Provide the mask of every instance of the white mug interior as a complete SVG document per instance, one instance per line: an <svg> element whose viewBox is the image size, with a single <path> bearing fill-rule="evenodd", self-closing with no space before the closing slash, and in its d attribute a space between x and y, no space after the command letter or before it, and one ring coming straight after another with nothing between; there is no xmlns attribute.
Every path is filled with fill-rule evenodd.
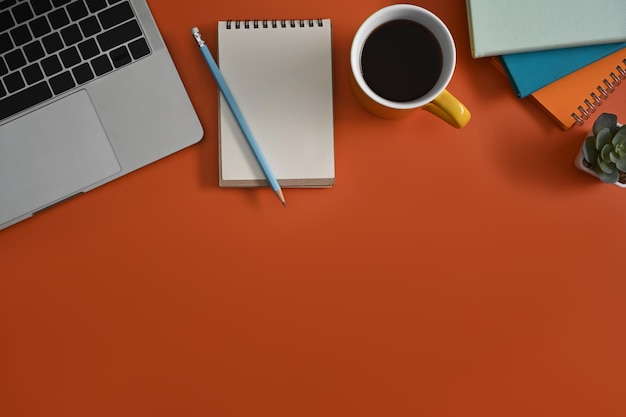
<svg viewBox="0 0 626 417"><path fill-rule="evenodd" d="M350 56L352 73L359 87L372 99L380 104L389 108L402 109L409 109L421 107L435 99L447 86L454 72L456 61L456 51L454 41L448 28L435 14L421 7L407 4L398 4L382 8L367 18L358 29L352 43ZM361 65L361 56L364 44L372 32L381 25L394 20L411 20L424 26L435 36L439 43L442 53L443 63L442 70L437 82L429 92L414 100L405 102L392 101L380 96L373 91L364 80Z"/></svg>

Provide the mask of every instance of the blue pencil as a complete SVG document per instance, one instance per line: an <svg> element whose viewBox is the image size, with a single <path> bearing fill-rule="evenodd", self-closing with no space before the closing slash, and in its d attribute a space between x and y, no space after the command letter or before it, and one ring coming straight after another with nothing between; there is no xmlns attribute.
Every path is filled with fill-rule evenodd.
<svg viewBox="0 0 626 417"><path fill-rule="evenodd" d="M194 26L192 33L198 44L205 60L209 67L213 76L216 81L223 96L230 108L235 119L250 147L264 174L269 184L284 206L286 206L286 204L281 188L263 154L240 110L215 61L209 49L202 38L198 28Z"/></svg>

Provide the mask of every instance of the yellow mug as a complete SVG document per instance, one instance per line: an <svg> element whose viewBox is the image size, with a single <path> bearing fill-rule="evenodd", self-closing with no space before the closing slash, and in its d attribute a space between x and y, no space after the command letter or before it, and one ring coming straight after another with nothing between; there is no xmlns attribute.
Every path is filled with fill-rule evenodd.
<svg viewBox="0 0 626 417"><path fill-rule="evenodd" d="M467 108L446 89L454 72L456 61L456 50L453 38L447 26L433 13L423 8L407 4L396 4L380 9L365 20L355 34L351 48L351 63L352 85L356 98L363 107L375 115L386 118L400 118L408 115L419 109L426 110L456 128L463 128L469 121L471 116Z"/></svg>

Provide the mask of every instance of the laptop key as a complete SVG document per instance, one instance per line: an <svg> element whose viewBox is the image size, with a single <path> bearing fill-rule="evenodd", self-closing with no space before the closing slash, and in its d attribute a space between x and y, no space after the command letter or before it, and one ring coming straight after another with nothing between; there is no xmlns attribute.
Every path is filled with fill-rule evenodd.
<svg viewBox="0 0 626 417"><path fill-rule="evenodd" d="M63 43L61 37L55 32L48 35L42 39L44 46L46 50L49 54L56 52L63 48Z"/></svg>
<svg viewBox="0 0 626 417"><path fill-rule="evenodd" d="M32 36L29 31L27 26L25 24L15 28L10 31L10 33L16 46L20 46L32 40Z"/></svg>
<svg viewBox="0 0 626 417"><path fill-rule="evenodd" d="M51 28L45 16L42 16L30 22L29 25L34 36L38 38L43 36L51 31Z"/></svg>
<svg viewBox="0 0 626 417"><path fill-rule="evenodd" d="M26 65L27 61L24 55L20 49L15 49L17 50L12 51L5 56L8 68L13 71L20 68Z"/></svg>
<svg viewBox="0 0 626 417"><path fill-rule="evenodd" d="M81 0L77 0L67 6L67 10L72 20L76 21L85 17L88 15L88 11L83 1Z"/></svg>
<svg viewBox="0 0 626 417"><path fill-rule="evenodd" d="M4 87L0 81L0 98L5 96L7 93L5 89L4 88Z"/></svg>
<svg viewBox="0 0 626 417"><path fill-rule="evenodd" d="M72 73L73 73L77 83L82 84L94 79L94 75L88 63L84 63L72 69Z"/></svg>
<svg viewBox="0 0 626 417"><path fill-rule="evenodd" d="M79 25L85 37L90 37L100 32L101 30L100 26L96 17L92 16L79 22Z"/></svg>
<svg viewBox="0 0 626 417"><path fill-rule="evenodd" d="M99 35L96 37L102 51L107 51L136 38L142 35L141 29L136 21L132 20L125 23Z"/></svg>
<svg viewBox="0 0 626 417"><path fill-rule="evenodd" d="M14 17L18 24L23 23L29 20L34 16L28 2L24 2L12 9Z"/></svg>
<svg viewBox="0 0 626 417"><path fill-rule="evenodd" d="M59 7L64 5L70 2L72 0L52 0L52 2L55 7Z"/></svg>
<svg viewBox="0 0 626 417"><path fill-rule="evenodd" d="M13 48L13 44L10 37L8 33L0 33L0 54L2 54L6 52L11 50Z"/></svg>
<svg viewBox="0 0 626 417"><path fill-rule="evenodd" d="M35 63L23 69L22 72L24 78L27 84L30 85L42 80L45 77L41 69L37 63Z"/></svg>
<svg viewBox="0 0 626 417"><path fill-rule="evenodd" d="M140 38L133 42L128 45L132 56L134 59L138 59L149 54L150 50L148 45L144 38Z"/></svg>
<svg viewBox="0 0 626 417"><path fill-rule="evenodd" d="M60 94L76 86L75 85L74 81L69 71L66 71L49 79L50 85L53 91L56 95Z"/></svg>
<svg viewBox="0 0 626 417"><path fill-rule="evenodd" d="M9 11L5 11L0 13L0 32L3 32L11 28L15 25L15 23Z"/></svg>
<svg viewBox="0 0 626 417"><path fill-rule="evenodd" d="M66 68L69 68L81 62L81 59L77 50L75 47L71 47L66 49L59 53L61 60Z"/></svg>
<svg viewBox="0 0 626 417"><path fill-rule="evenodd" d="M18 2L15 0L6 0L0 2L0 10L8 9L10 7L16 4Z"/></svg>
<svg viewBox="0 0 626 417"><path fill-rule="evenodd" d="M37 40L27 45L23 49L25 54L29 62L33 62L42 58L45 56L45 52L42 47L40 42Z"/></svg>
<svg viewBox="0 0 626 417"><path fill-rule="evenodd" d="M122 46L110 52L109 54L114 66L117 68L119 68L130 63L132 59L126 47Z"/></svg>
<svg viewBox="0 0 626 417"><path fill-rule="evenodd" d="M92 60L91 59L91 64L96 75L99 76L103 75L113 70L113 67L108 59L107 55L102 55Z"/></svg>
<svg viewBox="0 0 626 417"><path fill-rule="evenodd" d="M82 35L77 24L74 24L61 30L61 35L66 45L69 46L79 42L83 39Z"/></svg>
<svg viewBox="0 0 626 417"><path fill-rule="evenodd" d="M4 82L9 93L13 93L25 87L26 85L20 73L21 72L14 72L4 77Z"/></svg>
<svg viewBox="0 0 626 417"><path fill-rule="evenodd" d="M8 73L9 72L8 68L5 63L1 56L0 59L0 76L2 76Z"/></svg>
<svg viewBox="0 0 626 417"><path fill-rule="evenodd" d="M55 54L49 57L42 60L41 64L44 71L47 76L51 76L58 73L62 71L63 69L62 65L59 59Z"/></svg>
<svg viewBox="0 0 626 417"><path fill-rule="evenodd" d="M70 23L69 17L68 16L64 9L57 9L49 14L48 17L53 28L58 29L67 25Z"/></svg>
<svg viewBox="0 0 626 417"><path fill-rule="evenodd" d="M116 25L124 22L133 18L134 16L131 6L126 2L117 5L98 14L98 17L104 29L108 29Z"/></svg>
<svg viewBox="0 0 626 417"><path fill-rule="evenodd" d="M49 0L36 0L31 2L31 5L35 14L40 15L49 11L52 9L52 5Z"/></svg>
<svg viewBox="0 0 626 417"><path fill-rule="evenodd" d="M107 5L106 0L89 0L87 5L88 5L90 12L95 13L107 7Z"/></svg>
<svg viewBox="0 0 626 417"><path fill-rule="evenodd" d="M18 113L44 101L52 97L52 93L46 82L41 82L0 100L0 120L1 120Z"/></svg>
<svg viewBox="0 0 626 417"><path fill-rule="evenodd" d="M98 55L100 51L94 39L88 39L77 46L84 60L90 59Z"/></svg>

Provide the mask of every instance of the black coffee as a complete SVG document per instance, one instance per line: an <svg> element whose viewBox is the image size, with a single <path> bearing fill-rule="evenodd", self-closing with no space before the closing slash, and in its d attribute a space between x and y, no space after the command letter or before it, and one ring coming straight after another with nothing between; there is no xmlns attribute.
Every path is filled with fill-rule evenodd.
<svg viewBox="0 0 626 417"><path fill-rule="evenodd" d="M443 67L443 54L438 41L431 31L420 24L409 20L393 20L382 25L374 30L364 44L361 59L361 69L365 81L374 92L385 99L397 102L407 102L417 99L430 91L437 83Z"/></svg>

